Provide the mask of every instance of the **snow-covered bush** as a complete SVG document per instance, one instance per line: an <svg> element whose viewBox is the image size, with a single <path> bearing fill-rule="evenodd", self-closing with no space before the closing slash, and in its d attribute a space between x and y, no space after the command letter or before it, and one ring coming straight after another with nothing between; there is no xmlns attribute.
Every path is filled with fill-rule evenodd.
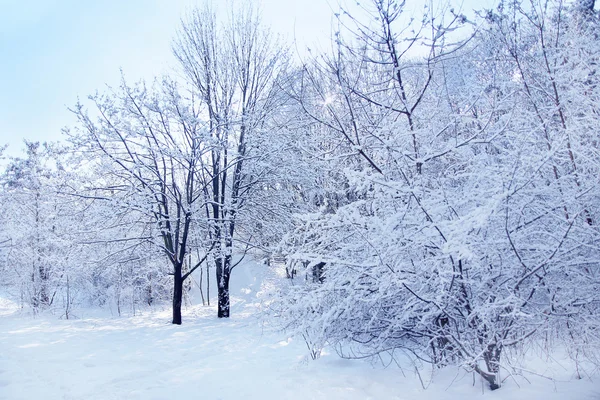
<svg viewBox="0 0 600 400"><path fill-rule="evenodd" d="M343 356L361 357L399 349L436 366L457 364L476 371L496 389L499 385L498 375L504 352L548 335L571 338L568 346L595 359L592 349L598 345L598 231L596 227L599 184L597 131L592 125L598 123L597 16L566 9L561 2L544 9L543 5L501 4L498 10L488 12L471 38L451 46L448 33L466 19L451 12L446 26L429 24L434 14L428 14L414 31L432 33L415 37L401 33L402 6L394 1L373 1L368 22L344 12L342 26L356 24L347 37L339 33L335 54L307 69L306 112L349 145L331 163L350 156L362 162L341 165L353 200L302 218L295 232L285 239L285 254L310 266L325 261L323 281L292 285L281 301L283 324L318 346L334 345ZM425 57L408 49L428 43ZM323 97L322 107L311 107L311 98Z"/></svg>

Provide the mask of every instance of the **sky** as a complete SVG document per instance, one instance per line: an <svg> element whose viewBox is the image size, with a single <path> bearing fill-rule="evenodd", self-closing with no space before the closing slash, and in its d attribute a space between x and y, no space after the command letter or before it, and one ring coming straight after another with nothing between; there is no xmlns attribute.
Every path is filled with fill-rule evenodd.
<svg viewBox="0 0 600 400"><path fill-rule="evenodd" d="M23 139L44 141L60 139L62 127L75 123L68 107L109 85L119 85L121 68L128 80L149 79L166 72L174 66L170 46L183 13L201 1L187 0L114 0L93 1L71 0L0 0L0 103L0 144L9 144L8 155L16 155L23 146ZM331 10L326 0L281 1L275 0L262 0L263 19L274 31L291 39L295 36L302 36L299 41L307 43L329 36Z"/></svg>
<svg viewBox="0 0 600 400"><path fill-rule="evenodd" d="M38 141L61 140L61 128L74 125L75 120L67 108L97 91L103 91L106 85L116 86L119 82L121 68L129 81L152 78L167 72L174 67L170 46L183 14L195 5L201 4L204 0L0 0L0 104L0 145L8 144L7 156L17 156L23 147L23 140ZM295 39L297 48L327 48L331 31L332 9L337 5L337 0L255 0L261 3L263 20L274 31L291 41ZM220 8L226 4L226 0L213 0Z"/></svg>

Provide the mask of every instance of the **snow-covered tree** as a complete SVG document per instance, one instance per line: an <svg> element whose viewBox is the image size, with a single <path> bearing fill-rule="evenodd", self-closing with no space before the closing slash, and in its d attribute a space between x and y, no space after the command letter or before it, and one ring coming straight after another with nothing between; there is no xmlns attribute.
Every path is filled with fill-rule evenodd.
<svg viewBox="0 0 600 400"><path fill-rule="evenodd" d="M214 249L212 253L216 270L219 303L218 317L229 317L230 308L229 287L231 272L235 265L233 259L234 251L244 252L255 245L255 230L264 232L270 228L266 224L278 219L277 199L284 193L285 172L290 171L289 146L284 139L289 136L277 114L286 99L281 88L285 74L287 60L286 51L262 24L257 10L249 6L232 13L224 23L220 22L215 10L208 6L194 10L183 23L173 47L173 51L179 62L187 83L206 123L207 135L207 154L198 161L202 164L203 201L209 226L209 240Z"/></svg>
<svg viewBox="0 0 600 400"><path fill-rule="evenodd" d="M191 251L192 241L197 240L196 245L201 246L207 223L203 215L203 194L206 187L202 181L202 157L209 151L207 130L193 101L182 97L175 82L166 78L149 89L143 83L130 87L124 80L120 88L104 95L96 95L91 98L99 115L98 120L94 121L79 103L74 111L80 121L80 126L73 136L74 144L89 157L107 160L112 164L106 171L106 175L83 195L113 203L118 214L125 215L132 226L138 226L133 236L119 239L133 243L153 242L162 249L172 268L170 272L173 277L173 324L181 324L181 308L183 296L183 282L206 260L207 252L202 252L188 270L184 272L184 263L189 257L198 254ZM136 216L131 220L129 214Z"/></svg>
<svg viewBox="0 0 600 400"><path fill-rule="evenodd" d="M466 18L450 10L440 15L430 8L414 28L402 30L403 3L377 0L362 6L363 16L357 18L347 11L341 12L342 26L349 28L336 36L335 52L306 69L305 112L345 142L335 150L347 183L345 202L302 218L304 223L286 239L288 257L305 260L304 266L321 269L313 283L293 286L282 306L286 322L316 347L329 343L346 356L368 355L400 349L437 366L453 363L475 370L495 388L499 386L498 374L504 352L552 328L572 334L573 318L583 318L576 325L588 324L584 336L588 350L596 328L589 323L596 301L595 256L595 198L598 188L594 135L591 121L598 120L595 108L597 36L592 33L593 20L587 14L582 32L580 13L567 11L560 3L522 7L514 2L486 15L476 33L463 41L449 40Z"/></svg>

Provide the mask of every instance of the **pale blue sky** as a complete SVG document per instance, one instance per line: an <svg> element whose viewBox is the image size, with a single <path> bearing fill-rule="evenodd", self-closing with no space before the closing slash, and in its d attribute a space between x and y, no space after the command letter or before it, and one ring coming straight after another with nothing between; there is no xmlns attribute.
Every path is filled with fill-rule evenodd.
<svg viewBox="0 0 600 400"><path fill-rule="evenodd" d="M103 87L105 83L118 83L119 67L132 76L150 76L154 73L159 73L164 64L164 58L168 53L172 28L177 24L179 10L164 1L132 0L123 1L113 0L96 1L74 0L0 0L0 56L0 143L9 143L13 154L21 145L23 137L32 140L58 140L61 127L72 122L72 118L66 107L75 103L78 96L84 97Z"/></svg>
<svg viewBox="0 0 600 400"><path fill-rule="evenodd" d="M97 90L103 90L106 84L116 85L119 81L121 67L129 80L148 79L167 71L172 64L170 44L182 14L190 7L201 2L196 0L0 0L0 144L9 143L9 154L14 155L22 148L23 139L44 141L61 139L60 131L63 126L72 124L73 120L66 107L75 104L78 96L83 99ZM328 36L331 9L325 0L284 1L262 0L264 20L273 26L273 30L292 38L295 28L309 42L321 35Z"/></svg>
<svg viewBox="0 0 600 400"><path fill-rule="evenodd" d="M23 139L44 141L61 139L61 128L74 122L67 108L77 101L78 96L83 99L97 90L102 91L106 84L118 85L121 67L129 80L148 79L167 71L173 64L170 45L182 14L190 7L204 0L0 0L0 144L9 144L8 155L16 155L22 147ZM337 4L337 0L261 0L264 21L275 31L291 39L296 37L301 47L319 42L325 48L329 41L331 14L330 4ZM216 4L226 4L224 0L212 0Z"/></svg>

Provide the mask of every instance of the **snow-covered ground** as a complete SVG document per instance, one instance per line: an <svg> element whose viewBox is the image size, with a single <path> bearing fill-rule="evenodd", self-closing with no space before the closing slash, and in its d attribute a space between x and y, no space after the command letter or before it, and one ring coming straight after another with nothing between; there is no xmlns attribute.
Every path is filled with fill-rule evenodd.
<svg viewBox="0 0 600 400"><path fill-rule="evenodd" d="M14 400L93 399L209 399L407 399L431 400L480 398L508 400L600 399L600 385L590 379L571 380L572 371L555 372L556 382L534 375L528 375L529 384L524 378L507 379L503 388L494 392L483 390L480 380L460 370L450 369L436 373L426 391L413 371L391 367L387 368L362 360L344 360L333 354L325 354L317 361L309 360L304 342L268 329L256 315L256 294L260 289L261 280L254 277L261 266L249 263L235 270L232 280L234 304L231 320L217 320L214 307L193 306L186 310L182 327L169 324L169 310L154 311L131 317L89 317L93 313L80 311L80 320L61 320L51 314L35 318L16 312L14 304L0 298L0 399Z"/></svg>

